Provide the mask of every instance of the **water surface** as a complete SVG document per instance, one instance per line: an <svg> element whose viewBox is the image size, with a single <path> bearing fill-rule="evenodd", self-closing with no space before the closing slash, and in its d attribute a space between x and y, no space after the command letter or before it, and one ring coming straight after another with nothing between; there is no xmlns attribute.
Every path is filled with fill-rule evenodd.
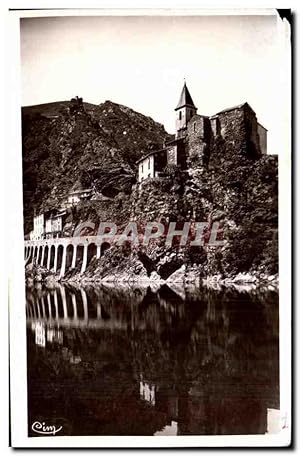
<svg viewBox="0 0 300 456"><path fill-rule="evenodd" d="M41 286L26 289L28 376L28 431L30 436L39 436L31 430L32 423L38 421L62 427L59 435L195 435L263 434L274 429L274 415L279 408L279 348L278 293L270 290L255 290L248 292L227 289L187 288L180 286L127 287L105 286L72 287L59 285L51 288Z"/></svg>

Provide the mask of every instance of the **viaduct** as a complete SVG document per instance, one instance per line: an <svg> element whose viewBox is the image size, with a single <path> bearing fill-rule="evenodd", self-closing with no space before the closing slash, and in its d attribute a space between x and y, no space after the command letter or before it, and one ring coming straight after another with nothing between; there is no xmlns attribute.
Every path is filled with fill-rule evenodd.
<svg viewBox="0 0 300 456"><path fill-rule="evenodd" d="M85 237L79 237L57 238L50 239L25 241L24 250L25 264L34 263L46 267L50 272L59 273L59 278L62 278L69 271L80 268L80 273L84 273L88 265L93 257L100 258L102 255L110 246L109 242L104 242L97 236L89 236Z"/></svg>

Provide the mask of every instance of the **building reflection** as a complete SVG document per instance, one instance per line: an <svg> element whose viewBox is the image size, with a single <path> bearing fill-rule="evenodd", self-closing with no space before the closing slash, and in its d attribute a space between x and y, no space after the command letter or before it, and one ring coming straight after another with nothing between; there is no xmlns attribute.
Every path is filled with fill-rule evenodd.
<svg viewBox="0 0 300 456"><path fill-rule="evenodd" d="M279 409L278 310L277 294L270 292L239 293L235 290L213 290L163 286L155 290L148 287L119 288L113 287L73 287L60 285L52 288L27 289L26 306L28 329L29 414L33 417L42 401L48 415L60 413L72 423L71 435L141 435L188 435L263 434L270 431L271 409ZM43 388L47 389L47 400L43 394ZM273 430L276 418L273 413ZM77 409L83 411L78 417Z"/></svg>
<svg viewBox="0 0 300 456"><path fill-rule="evenodd" d="M41 322L36 322L34 326L32 327L35 333L35 341L36 345L38 345L42 347L45 347L46 345L45 328L45 324Z"/></svg>
<svg viewBox="0 0 300 456"><path fill-rule="evenodd" d="M154 406L155 404L155 385L151 385L148 383L142 380L141 380L139 384L140 388L140 395L141 399L149 403L149 404Z"/></svg>
<svg viewBox="0 0 300 456"><path fill-rule="evenodd" d="M285 426L285 418L284 416L282 421L280 415L280 411L281 410L277 409L268 408L267 411L267 428L266 433L271 434L275 434L279 433L281 429Z"/></svg>
<svg viewBox="0 0 300 456"><path fill-rule="evenodd" d="M52 343L64 344L63 343L63 331L57 328L53 328L49 327L48 329L47 327L47 342Z"/></svg>

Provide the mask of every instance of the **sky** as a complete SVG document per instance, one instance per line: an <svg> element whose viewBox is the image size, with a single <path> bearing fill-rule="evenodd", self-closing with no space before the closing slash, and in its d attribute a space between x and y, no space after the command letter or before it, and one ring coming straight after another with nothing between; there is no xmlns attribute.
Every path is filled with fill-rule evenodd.
<svg viewBox="0 0 300 456"><path fill-rule="evenodd" d="M26 106L56 101L68 100L77 95L87 102L98 104L108 100L125 105L162 123L170 134L175 132L175 109L185 79L199 114L212 115L224 109L247 101L257 114L258 121L268 129L268 153L278 153L279 135L282 120L277 112L282 112L282 85L285 76L280 57L280 41L278 35L278 21L275 15L249 16L119 16L22 18L21 23L21 59L22 105Z"/></svg>

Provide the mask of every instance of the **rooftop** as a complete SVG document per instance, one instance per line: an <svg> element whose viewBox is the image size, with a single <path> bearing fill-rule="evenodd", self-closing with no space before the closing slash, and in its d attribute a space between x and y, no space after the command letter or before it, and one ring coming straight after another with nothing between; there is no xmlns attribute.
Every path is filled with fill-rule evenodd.
<svg viewBox="0 0 300 456"><path fill-rule="evenodd" d="M176 108L174 109L177 110L181 108L181 107L188 106L195 108L196 108L193 101L189 91L187 87L185 81L184 84L180 97L179 101Z"/></svg>
<svg viewBox="0 0 300 456"><path fill-rule="evenodd" d="M139 159L136 162L137 165L139 163L148 157L152 155L154 155L165 151L167 149L165 148L161 148L163 149L149 151L148 153L144 155Z"/></svg>
<svg viewBox="0 0 300 456"><path fill-rule="evenodd" d="M233 111L236 109L246 108L244 107L250 108L254 113L254 111L251 107L247 101L245 101L245 102L235 106L233 106L230 108L222 109L222 111L216 112L218 113L214 115L218 116L219 114L223 114L224 112ZM210 117L215 117L213 116L212 116Z"/></svg>
<svg viewBox="0 0 300 456"><path fill-rule="evenodd" d="M72 192L72 189L69 193L69 195L73 195L77 194L88 193L92 192L92 189L79 189L77 190L73 190Z"/></svg>

